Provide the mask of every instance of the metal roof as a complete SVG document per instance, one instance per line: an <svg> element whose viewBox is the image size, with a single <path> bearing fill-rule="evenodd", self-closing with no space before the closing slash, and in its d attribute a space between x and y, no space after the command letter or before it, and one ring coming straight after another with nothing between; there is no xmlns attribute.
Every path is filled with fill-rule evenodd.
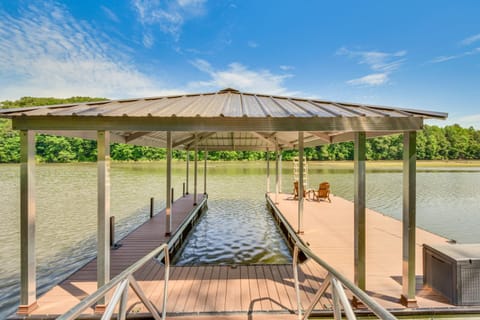
<svg viewBox="0 0 480 320"><path fill-rule="evenodd" d="M264 150L268 147L273 148L277 143L283 148L294 148L297 142L297 131L305 131L305 146L353 140L354 132L361 131L366 132L368 137L421 129L424 118L447 119L447 113L370 105L276 96L240 92L234 89L228 88L218 92L198 94L80 103L0 110L0 117L12 118L14 129L25 130L34 130L56 134L89 138L96 138L95 130L111 130L115 142L155 146L165 146L166 131L172 131L174 147L190 149L193 143L193 134L197 133L200 139L199 148L209 150Z"/></svg>

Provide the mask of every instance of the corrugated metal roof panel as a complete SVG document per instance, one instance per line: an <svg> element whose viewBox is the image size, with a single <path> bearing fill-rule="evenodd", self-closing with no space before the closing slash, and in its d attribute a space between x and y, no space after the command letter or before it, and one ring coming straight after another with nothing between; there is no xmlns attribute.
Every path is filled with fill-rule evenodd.
<svg viewBox="0 0 480 320"><path fill-rule="evenodd" d="M243 94L242 97L245 113L250 117L265 117L266 115L262 107L255 96L246 94Z"/></svg>
<svg viewBox="0 0 480 320"><path fill-rule="evenodd" d="M221 113L224 117L241 117L244 115L241 96L238 94L227 93L228 96L227 101L223 106Z"/></svg>
<svg viewBox="0 0 480 320"><path fill-rule="evenodd" d="M298 101L292 100L296 104L314 116L319 117L330 117L334 116L330 113L321 108L320 108L316 105L308 101L306 101L296 100Z"/></svg>
<svg viewBox="0 0 480 320"><path fill-rule="evenodd" d="M265 111L266 115L272 117L287 117L293 115L284 109L270 97L261 96L257 96L259 104L260 104Z"/></svg>

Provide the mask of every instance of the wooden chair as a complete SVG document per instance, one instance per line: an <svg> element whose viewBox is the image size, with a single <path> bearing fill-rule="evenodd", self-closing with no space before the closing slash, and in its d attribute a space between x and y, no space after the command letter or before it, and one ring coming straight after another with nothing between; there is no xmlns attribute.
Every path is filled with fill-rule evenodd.
<svg viewBox="0 0 480 320"><path fill-rule="evenodd" d="M313 192L314 200L318 200L319 201L322 199L328 199L329 202L331 202L330 195L330 184L327 182L323 182L321 183L320 183L318 191L313 190Z"/></svg>
<svg viewBox="0 0 480 320"><path fill-rule="evenodd" d="M294 189L293 191L294 195L294 199L298 199L299 191L299 185L298 181L295 181L294 184ZM306 197L306 193L307 193L306 189L304 188L303 192L303 196L304 198Z"/></svg>

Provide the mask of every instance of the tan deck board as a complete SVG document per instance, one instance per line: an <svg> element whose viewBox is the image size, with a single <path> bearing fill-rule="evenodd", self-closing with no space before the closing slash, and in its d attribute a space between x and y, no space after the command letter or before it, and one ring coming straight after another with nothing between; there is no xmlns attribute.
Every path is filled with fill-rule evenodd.
<svg viewBox="0 0 480 320"><path fill-rule="evenodd" d="M284 313L297 309L292 267L288 265L243 265L237 266L205 266L171 267L170 274L167 311L172 315L177 313L179 319L211 318L216 311L215 319L260 319L264 318L295 319L295 315ZM324 202L305 201L304 218L305 233L301 236L319 256L348 277L353 279L353 203L338 197L333 197L332 203ZM403 309L398 301L401 291L401 222L367 209L367 289L377 301L388 308ZM38 300L39 306L32 315L62 314L86 296L96 290L96 260L93 260ZM160 213L122 240L123 247L112 251L112 276L120 272L166 240L164 236L164 216ZM134 275L149 299L161 310L163 302L164 266L151 260ZM307 308L326 275L326 271L311 259L300 265L299 272L302 306ZM441 296L419 283L417 285L417 298L420 308L453 307ZM290 195L280 194L278 207L292 226L296 228L298 202L289 199ZM417 274L421 275L421 246L423 242L433 243L444 242L445 239L422 230L417 230ZM181 223L180 209L185 210L185 214L192 209L191 198L174 205L174 229ZM136 296L130 289L128 307L137 312L147 312ZM329 296L321 300L315 309L320 310L331 305ZM278 311L282 313L264 315L265 311ZM92 308L84 313L93 313ZM232 312L241 314L227 314Z"/></svg>
<svg viewBox="0 0 480 320"><path fill-rule="evenodd" d="M255 268L248 268L247 272L249 281L250 301L249 306L249 310L256 311L262 310L262 307L260 299L261 298L257 275Z"/></svg>
<svg viewBox="0 0 480 320"><path fill-rule="evenodd" d="M240 311L242 304L242 292L240 274L240 268L237 266L227 268L228 273L226 289L225 310Z"/></svg>
<svg viewBox="0 0 480 320"><path fill-rule="evenodd" d="M239 266L240 289L241 302L241 310L249 310L249 304L251 300L250 287L250 280L248 276L248 268L249 267L241 265L243 266Z"/></svg>
<svg viewBox="0 0 480 320"><path fill-rule="evenodd" d="M351 280L353 280L353 203L342 198L333 196L332 202L304 200L304 233L300 236L316 254ZM367 254L366 258L367 268L367 291L371 293L379 303L388 308L403 308L399 301L402 290L401 284L402 268L402 223L395 219L367 209ZM417 228L416 239L416 268L417 278L421 280L422 272L422 243L444 243L447 239ZM278 199L278 208L293 228L297 230L298 220L298 201L294 200L290 194L279 194ZM419 307L452 307L443 299L439 299L423 287L421 281L417 285L417 300ZM311 272L318 276L319 271L318 266L308 265L304 272ZM309 286L303 283L308 291ZM275 195L270 195L273 199Z"/></svg>

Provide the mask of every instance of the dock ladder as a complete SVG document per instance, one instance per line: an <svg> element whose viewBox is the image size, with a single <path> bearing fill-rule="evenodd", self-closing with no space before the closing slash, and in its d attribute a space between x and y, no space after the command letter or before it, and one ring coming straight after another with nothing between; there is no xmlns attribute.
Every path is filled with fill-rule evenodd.
<svg viewBox="0 0 480 320"><path fill-rule="evenodd" d="M307 190L308 184L308 163L306 157L303 157L303 174L304 190ZM299 157L294 157L293 160L293 167L294 181L299 181L300 163Z"/></svg>

